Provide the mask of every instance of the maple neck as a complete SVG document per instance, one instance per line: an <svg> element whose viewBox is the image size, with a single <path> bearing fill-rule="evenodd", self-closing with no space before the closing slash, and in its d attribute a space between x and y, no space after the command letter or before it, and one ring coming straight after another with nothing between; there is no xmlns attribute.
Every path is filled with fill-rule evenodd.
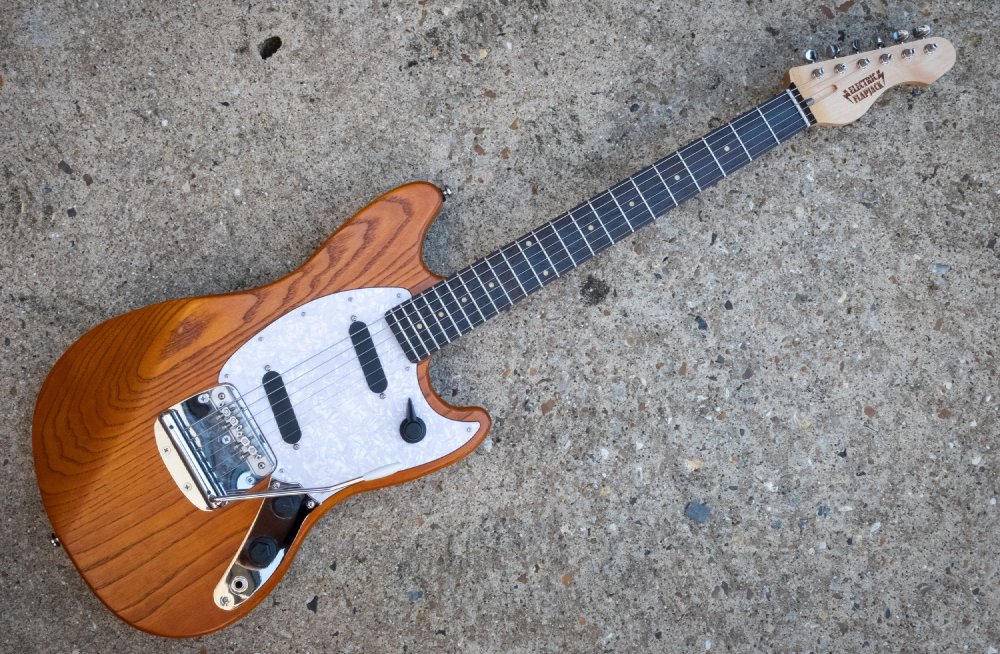
<svg viewBox="0 0 1000 654"><path fill-rule="evenodd" d="M630 235L688 199L808 128L814 120L794 85L786 91L706 134L590 199L387 311L385 318L410 361L416 363Z"/></svg>

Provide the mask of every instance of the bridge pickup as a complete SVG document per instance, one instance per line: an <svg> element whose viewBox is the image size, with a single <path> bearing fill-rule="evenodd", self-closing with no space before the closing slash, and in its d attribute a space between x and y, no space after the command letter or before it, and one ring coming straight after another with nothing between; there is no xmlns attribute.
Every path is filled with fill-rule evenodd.
<svg viewBox="0 0 1000 654"><path fill-rule="evenodd" d="M302 433L281 375L274 371L268 371L263 375L262 383L272 410L281 437L287 444L295 444L301 439Z"/></svg>
<svg viewBox="0 0 1000 654"><path fill-rule="evenodd" d="M367 325L363 322L355 321L349 326L349 333L369 389L374 393L382 393L388 388L387 379Z"/></svg>

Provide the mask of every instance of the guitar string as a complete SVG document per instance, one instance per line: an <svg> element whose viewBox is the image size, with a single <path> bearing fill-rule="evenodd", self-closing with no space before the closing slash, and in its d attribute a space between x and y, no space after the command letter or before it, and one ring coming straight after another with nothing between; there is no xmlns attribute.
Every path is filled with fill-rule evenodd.
<svg viewBox="0 0 1000 654"><path fill-rule="evenodd" d="M318 381L328 378L331 374L344 365L347 365L351 362L349 361L333 370L327 372L313 381L309 382L304 386L289 393L289 398L293 394L301 394L301 392L305 390L306 387L311 385ZM787 126L788 122L795 120L802 120L802 115L798 113L797 108L795 114L789 114L788 118L782 119L780 123L776 123L777 130L783 130L783 128ZM295 377L294 379L300 379L313 370L315 370L346 353L349 353L349 350L342 350L332 357L328 359L323 363ZM693 160L688 166L690 167L695 165L695 160L699 163L704 161L706 165L695 168L695 171L699 173L703 172L707 169L712 167L708 165L709 158L711 158L711 152L709 152L709 156L704 158L704 155L701 159ZM268 419L269 420L273 421L275 426L278 426L278 420L285 412L292 410L287 408L287 410L280 412L272 418L267 419L263 421L258 422L258 426L262 427L261 431L263 432L263 428L267 423ZM630 179L620 183L611 189L612 191L616 190L625 185L637 177L643 172L650 172L648 166L645 171L641 171L631 178ZM757 141L749 140L749 144L751 147L755 147L760 144L760 141L763 141L768 134L764 134L764 130L761 129L757 131L760 133L761 139ZM330 386L328 385L321 387L317 392L313 393L305 398L297 398L297 403L301 405L302 402L309 399ZM695 184L697 189L697 185L694 181L695 176L691 178L691 182L683 185L684 190L689 191L691 184ZM247 404L248 410L250 405L255 405L261 402L266 399L266 395L263 397L253 401L249 404ZM681 201L688 199L698 193L689 193L684 195ZM442 334L447 340L446 331L443 325L439 321L439 325L441 328ZM603 209L604 208L609 208L611 202L605 202L599 206ZM711 132L704 137L706 139L723 128L719 128ZM562 258L561 262L565 261L566 258L573 259L571 252L567 248L567 254L571 256ZM755 110L751 110L751 111L747 113L739 118L743 118L752 115ZM773 135L770 136L776 140L775 147L782 142ZM472 329L473 328L478 325L473 324L472 320L468 320L469 323ZM576 252L581 253L585 252L584 248L578 248ZM684 149L690 146L690 143L688 146L684 146L677 152L683 152ZM392 339L388 339L378 342L379 346L380 345L387 341ZM387 328L384 328L375 333L377 335L384 331ZM614 243L609 240L608 245L604 247L610 247ZM623 238L627 235L617 235L619 239ZM248 394L253 392L258 389L252 389L245 397L250 395ZM778 97L771 101L782 99L782 96L778 96ZM666 159L668 159L674 155L670 155L664 158L664 163ZM735 155L730 155L730 159L734 156L738 156L738 150ZM206 434L205 437L210 438L212 434ZM670 172L679 171L681 168L675 168L675 170ZM217 428L224 428L224 425L218 425ZM511 247L510 245L500 249L507 249ZM772 125L770 131L774 130L775 125ZM753 160L748 157L748 163ZM721 166L717 166L721 173ZM783 94L785 98L788 97L787 94ZM372 347L373 348L377 346L374 343ZM650 197L655 198L655 195L651 195ZM215 453L211 453L207 455L210 456ZM655 203L658 201L654 199L653 202ZM517 273L512 271L515 276ZM733 121L735 123L738 118ZM727 155L723 154L722 156L724 157ZM480 311L480 315L482 318L482 314ZM694 142L699 144L699 141ZM684 161L681 161L683 166ZM663 192L660 192L661 197ZM508 278L507 282L511 281ZM470 295L476 295L474 294L470 293ZM481 297L479 301L483 300ZM727 163L730 163L727 159ZM722 178L718 178L716 181ZM292 381L289 382L289 386ZM333 399L332 397L327 399ZM765 105L760 106L766 106L767 102ZM444 303L441 304L444 306ZM253 415L253 412L250 413ZM205 418L210 417L206 416ZM680 186L677 188L681 188ZM603 250L604 248L600 248ZM791 135L787 136L790 137ZM676 167L676 161L675 164Z"/></svg>
<svg viewBox="0 0 1000 654"><path fill-rule="evenodd" d="M677 185L678 193L682 198L678 200L678 204L698 194L697 191L691 193L691 186L698 186L695 180L703 173L714 168L719 169L721 173L725 167L719 164L727 164L738 163L744 158L749 159L741 165L745 165L755 160L749 157L744 153L741 157L739 153L741 150L733 148L731 152L727 153L722 153L713 157L713 152L707 142L712 137L717 135L730 125L739 126L738 120L749 118L756 120L756 109L752 109L741 116L709 133L702 137L705 142L707 153L701 153L702 157L687 162L687 166L691 171L692 174L681 184ZM755 132L751 132L750 136L742 144L754 149L765 142L771 140L776 141L772 149L783 143L780 139L770 133L772 131L779 132L783 132L789 123L796 121L802 121L803 117L794 103L796 101L792 98L793 102L790 106L782 108L773 118L780 118L780 121L766 121L764 128L758 128ZM666 189L653 193L646 194L641 192L642 190L641 186L656 179L651 166L640 171L631 177L601 194L602 195L609 195L634 182L640 191L639 199L643 200L648 204L657 204L666 199L665 194ZM303 378L311 372L320 368L332 361L350 352L350 350L342 350L323 362L307 371L303 372L288 382L289 386L294 381ZM290 392L289 397L291 398L293 394L300 395L309 386L328 377L344 365L348 365L354 359L351 359L340 366L323 374L300 388ZM293 409L289 408L271 417L258 421L258 425L266 438L271 438L273 435L264 434L265 428L269 422L274 424L277 428L280 417ZM576 248L575 252L565 247L567 255L559 259L559 263L565 263L567 259L576 266L574 254L584 254L587 250L586 246ZM652 166L664 163L676 154L682 154L685 149L689 148L693 145L700 145L704 142L700 139L684 146L674 153L664 158ZM329 383L304 398L300 397L296 398L296 403L300 406L306 401L329 388ZM483 321L476 324L474 319L465 314L465 320L470 326L469 332L480 325L485 323L488 318L483 318L483 312L479 311L480 317ZM673 163L674 168L669 171L666 176L668 177L678 173L682 170L684 170L683 165L686 160L679 158L681 166L677 166L678 161ZM609 239L609 243L597 251L603 251L616 243L629 234L620 234L616 233L613 241ZM786 92L759 106L763 108L767 107L771 103L789 98L789 96ZM615 198L612 195L611 199L605 198L603 203L595 206L595 208L605 209L615 202ZM264 401L267 397L265 393L264 397L260 397L248 403L244 399L244 402L248 409L252 405L256 405ZM525 240L532 237L536 232L551 224L551 221L535 230L525 237L519 240ZM652 210L649 211L654 221L666 213L677 205L675 205L657 215L653 214ZM476 301L481 304L486 297L488 293L484 288L483 292ZM446 302L442 301L440 303L441 307L447 311L450 316L455 314L446 306ZM447 330L439 320L439 324L442 335L447 339ZM260 386L243 395L243 398L247 398L264 386ZM517 273L511 269L512 274L510 279L505 282L500 279L501 275L496 276L501 283L509 283ZM378 342L377 344L373 344L369 350L392 340L388 338ZM500 250L506 250L516 245L520 241L516 240L514 242L501 248ZM376 336L386 331L388 327L381 329L371 336ZM301 366L308 359L288 369L291 370ZM460 336L463 332L458 327L457 323L455 323L456 331ZM205 439L210 441L213 435L210 433L204 436ZM628 221L627 215L625 218L629 229L633 231L631 225ZM643 174L650 175L646 180L640 180ZM336 343L323 350L327 351L338 345ZM223 448L219 448L213 452L208 454L209 457ZM435 286L441 285L448 280L446 279L434 285ZM771 150L770 149L758 155L758 158ZM209 415L199 419L199 422L210 417ZM723 178L720 177L710 183L715 183ZM531 266L531 270L535 271L529 260L527 265ZM216 430L223 428L223 425L217 425ZM475 297L476 293L470 292L468 295ZM328 402L338 396L327 398ZM664 184L658 184L654 186L664 187ZM789 138L794 134L789 134L784 138ZM428 301L427 308L431 309L430 303ZM414 347L414 354L419 355ZM343 339L339 342L345 342L348 339ZM422 342L424 349L428 347ZM555 261L549 260L555 266ZM664 171L657 171L662 175ZM584 238L581 231L581 240ZM452 291L445 285L449 292ZM794 108L794 112L788 111ZM781 115L787 112L787 116ZM301 430L306 426L300 426ZM570 216L575 221L575 217ZM620 229L621 224L617 225ZM251 410L251 415L254 415Z"/></svg>
<svg viewBox="0 0 1000 654"><path fill-rule="evenodd" d="M791 113L785 118L780 121L772 125L769 131L766 126L764 129L758 129L756 134L759 134L761 138L756 140L753 139L753 135L748 139L747 143L752 147L757 148L755 147L765 141L773 139L777 140L775 144L772 148L780 145L781 141L776 139L774 135L768 133L776 128L779 130L783 130L787 126L789 122L796 120L802 120L802 115L798 113L797 108L795 112ZM318 381L328 378L331 374L344 365L348 365L353 359L342 365L335 369L327 372L322 375L316 379L308 383L304 386L289 393L289 398L293 394L300 394L306 387L311 385ZM697 183L696 185L692 176L691 180L682 185L679 185L678 188L683 190L678 191L681 193L688 192L683 195L681 201L687 200L697 194L697 191L693 193L690 193L691 187L693 184L697 189ZM325 365L331 361L341 356L346 353L350 353L350 350L341 350L337 354L311 369L299 375L294 378L295 380L300 379L310 372L319 368ZM696 166L695 162L702 163L700 162L705 162L706 165L700 166L695 167L694 170L699 173L703 172L708 169L713 167L707 164L711 158L711 152L708 157L704 157L704 156L700 159L693 159L691 163L687 165L690 167ZM273 419L271 418L258 422L258 426L266 425L268 420L273 421L276 427L278 424L278 420L283 414L292 409L288 409L288 410L280 412ZM650 172L648 166L645 171L641 171L631 178L625 181L620 183L611 189L612 191L617 190L621 187L629 183L643 172ZM309 399L330 386L328 385L323 387L318 391L310 395L305 398L297 398L297 403L300 404L304 401ZM261 402L265 399L267 399L265 394L265 396L253 401L247 404L248 410L250 405L255 405ZM733 121L734 123L741 118L745 118L753 115L754 110L749 110L751 111L738 118ZM601 203L600 208L609 208L613 200L602 204ZM567 257L563 257L560 262L563 262L568 258L572 260L572 254L567 248L567 254L571 256ZM700 140L681 148L678 152L683 152L684 149L689 147L694 144L700 143ZM770 102L783 99L783 97L788 97L786 93L773 99ZM586 250L585 246L580 248L577 248L576 252L583 254ZM723 128L719 128L713 131L706 135L706 139ZM605 246L598 249L602 250L605 249L615 243L609 240L609 244ZM258 387L257 389L253 389L247 393L244 397L248 397L252 393L262 387ZM676 162L674 162L675 167L671 172L678 172L682 169L680 167L676 167ZM741 159L743 158L738 156L738 150L736 153L730 155L730 158L735 157ZM619 239L624 238L628 234L621 234L615 236ZM653 198L653 202L655 203L658 201L655 199L657 195L652 194L648 197ZM210 432L203 437L207 439L211 438L212 434ZM387 327L379 330L375 335L377 335L381 333L387 329ZM671 158L673 154L664 158L661 162L666 162L667 159ZM380 341L377 345L380 345L392 339L385 339L387 340ZM216 425L217 429L225 429L224 425ZM473 328L479 325L474 325L470 319L468 322ZM442 335L446 332L445 328L441 324ZM786 110L790 108L794 108L794 104L790 107L787 107L781 111ZM509 249L512 244L500 249ZM201 420L209 418L211 416L204 416ZM660 214L661 216L667 212L665 211ZM485 321L485 319L480 323L478 324L483 324ZM748 158L748 163L753 160ZM727 163L733 163L726 159ZM658 194L662 197L662 191ZM327 350L335 346L335 345L327 348ZM377 346L374 343L372 347L373 348ZM215 453L214 452L207 455L210 456ZM294 368L301 364L296 364L297 365L292 367ZM762 107L767 105L769 103L765 103ZM497 276L499 282L500 280L500 276ZM506 280L509 284L510 279ZM290 386L291 381L287 382ZM721 169L721 166L715 166L717 167ZM516 275L516 271L512 274ZM723 157L727 156L724 153ZM470 295L476 295L471 293L470 293ZM779 114L776 117L780 116L780 112ZM787 137L790 138L791 134ZM681 161L681 162L683 166L683 161ZM722 178L718 178L716 181ZM480 301L483 299L480 297ZM327 399L333 399L332 397ZM765 154L765 152L760 154ZM427 349L425 344L425 349ZM479 314L482 316L482 313ZM250 413L253 415L253 412ZM660 162L656 162L659 164ZM263 427L262 430L263 433Z"/></svg>

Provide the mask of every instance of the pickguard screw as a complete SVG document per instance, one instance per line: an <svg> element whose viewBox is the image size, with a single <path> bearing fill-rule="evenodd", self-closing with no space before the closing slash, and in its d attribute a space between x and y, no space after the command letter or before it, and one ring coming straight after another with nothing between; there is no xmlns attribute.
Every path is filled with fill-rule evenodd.
<svg viewBox="0 0 1000 654"><path fill-rule="evenodd" d="M223 596L219 598L219 604L224 607L229 605L229 598L225 596Z"/></svg>
<svg viewBox="0 0 1000 654"><path fill-rule="evenodd" d="M210 396L208 393L204 393L200 395L199 394L198 400L200 403L205 404L209 404L211 400Z"/></svg>
<svg viewBox="0 0 1000 654"><path fill-rule="evenodd" d="M347 298L348 302L353 302L353 297L348 296L350 297Z"/></svg>
<svg viewBox="0 0 1000 654"><path fill-rule="evenodd" d="M301 446L297 443L293 444L293 450L298 450L300 447Z"/></svg>
<svg viewBox="0 0 1000 654"><path fill-rule="evenodd" d="M384 393L380 393L379 397L384 400L386 398L386 394L383 392Z"/></svg>
<svg viewBox="0 0 1000 654"><path fill-rule="evenodd" d="M467 427L466 429L467 433L471 433L472 430L471 427Z"/></svg>
<svg viewBox="0 0 1000 654"><path fill-rule="evenodd" d="M277 489L281 487L281 483L278 481L272 481L271 486L272 489Z"/></svg>
<svg viewBox="0 0 1000 654"><path fill-rule="evenodd" d="M264 368L265 371L267 372L271 371L271 367L269 365L265 365Z"/></svg>
<svg viewBox="0 0 1000 654"><path fill-rule="evenodd" d="M303 310L300 315L303 316L307 315L306 314L305 310L304 312Z"/></svg>
<svg viewBox="0 0 1000 654"><path fill-rule="evenodd" d="M224 392L220 392L217 397L218 397L219 400L223 400L226 398L226 394Z"/></svg>
<svg viewBox="0 0 1000 654"><path fill-rule="evenodd" d="M186 491L190 491L191 489L191 485L186 483L186 484L183 485L183 489Z"/></svg>
<svg viewBox="0 0 1000 654"><path fill-rule="evenodd" d="M169 453L170 451L169 447L164 447L163 450L164 453Z"/></svg>
<svg viewBox="0 0 1000 654"><path fill-rule="evenodd" d="M306 502L306 506L308 509L312 509L316 507L316 503L315 501L310 499Z"/></svg>

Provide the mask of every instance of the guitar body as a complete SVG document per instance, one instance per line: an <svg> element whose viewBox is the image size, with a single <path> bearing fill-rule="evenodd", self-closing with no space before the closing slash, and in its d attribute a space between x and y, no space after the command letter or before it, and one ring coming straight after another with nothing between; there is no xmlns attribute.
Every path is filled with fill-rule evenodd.
<svg viewBox="0 0 1000 654"><path fill-rule="evenodd" d="M33 420L34 459L43 501L58 538L93 591L121 619L149 633L173 637L194 636L220 629L244 616L266 596L286 571L306 534L327 509L353 493L406 481L439 469L470 453L486 435L491 421L484 409L451 407L430 388L427 360L411 364L379 318L394 304L438 281L422 262L422 242L442 203L442 191L430 184L412 183L381 196L342 226L304 266L266 287L238 293L164 302L109 320L84 335L59 360L41 388ZM310 364L284 376L290 398L324 396L323 410L297 406L299 439L270 437L276 462L274 470L240 487L247 492L263 491L283 484L308 488L359 478L372 468L394 464L399 471L331 493L280 499L245 499L207 508L192 501L190 485L170 467L170 443L163 434L161 415L170 407L226 383L241 393L264 431L273 434L281 412L259 386L266 370L288 370L309 357L327 366L322 371ZM370 389L346 330L360 320L367 323L388 384L381 394ZM400 420L405 418L409 400L427 424L427 437L414 445L400 438Z"/></svg>

